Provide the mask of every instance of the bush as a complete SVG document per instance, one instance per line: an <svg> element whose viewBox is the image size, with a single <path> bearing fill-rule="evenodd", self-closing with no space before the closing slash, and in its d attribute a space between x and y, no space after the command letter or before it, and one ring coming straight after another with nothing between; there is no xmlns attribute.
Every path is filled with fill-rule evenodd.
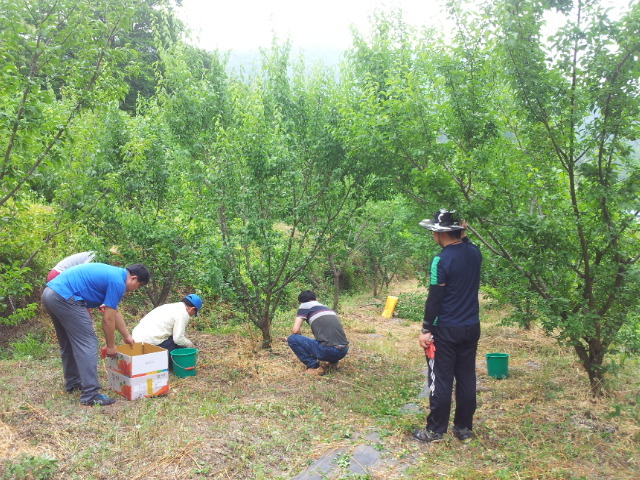
<svg viewBox="0 0 640 480"><path fill-rule="evenodd" d="M37 307L36 303L25 304L24 299L31 295L32 287L26 280L28 274L31 270L28 268L22 268L15 264L10 266L4 266L0 265L0 324L11 325L16 325L25 320L32 318Z"/></svg>
<svg viewBox="0 0 640 480"><path fill-rule="evenodd" d="M425 295L420 293L402 293L398 295L398 301L395 310L396 316L403 319L422 323L424 316Z"/></svg>

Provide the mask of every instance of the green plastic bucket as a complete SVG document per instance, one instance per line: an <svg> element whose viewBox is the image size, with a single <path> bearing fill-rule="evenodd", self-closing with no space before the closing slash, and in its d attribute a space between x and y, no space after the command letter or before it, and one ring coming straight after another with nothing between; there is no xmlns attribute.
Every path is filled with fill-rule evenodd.
<svg viewBox="0 0 640 480"><path fill-rule="evenodd" d="M508 377L508 364L509 354L501 353L487 353L485 355L487 364L488 376L498 379L503 379Z"/></svg>
<svg viewBox="0 0 640 480"><path fill-rule="evenodd" d="M182 378L196 375L196 357L198 350L194 348L180 348L171 351L170 354L173 366L174 375Z"/></svg>

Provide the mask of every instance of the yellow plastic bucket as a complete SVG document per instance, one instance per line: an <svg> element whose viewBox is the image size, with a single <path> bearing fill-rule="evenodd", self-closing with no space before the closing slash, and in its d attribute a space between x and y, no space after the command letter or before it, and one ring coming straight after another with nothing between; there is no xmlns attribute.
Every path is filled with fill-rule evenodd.
<svg viewBox="0 0 640 480"><path fill-rule="evenodd" d="M383 317L387 318L391 318L391 315L392 316L398 301L398 297L392 296L388 296L386 302L382 315Z"/></svg>

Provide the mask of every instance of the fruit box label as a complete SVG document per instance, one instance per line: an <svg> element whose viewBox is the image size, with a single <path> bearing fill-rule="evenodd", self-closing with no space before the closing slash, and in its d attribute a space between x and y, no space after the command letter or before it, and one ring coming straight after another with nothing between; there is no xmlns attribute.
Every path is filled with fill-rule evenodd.
<svg viewBox="0 0 640 480"><path fill-rule="evenodd" d="M134 400L145 397L153 397L169 393L168 379L170 374L166 371L131 378L108 369L108 385L111 390L129 400Z"/></svg>
<svg viewBox="0 0 640 480"><path fill-rule="evenodd" d="M106 357L106 364L109 369L119 373L128 377L133 377L163 371L168 369L168 353L165 349L146 343L134 343L133 348L128 344L116 346L117 353L115 358Z"/></svg>

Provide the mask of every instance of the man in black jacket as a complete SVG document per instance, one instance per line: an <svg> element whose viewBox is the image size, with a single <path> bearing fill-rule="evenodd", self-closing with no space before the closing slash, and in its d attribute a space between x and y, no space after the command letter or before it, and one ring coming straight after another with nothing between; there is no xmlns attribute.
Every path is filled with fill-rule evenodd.
<svg viewBox="0 0 640 480"><path fill-rule="evenodd" d="M413 436L420 441L427 443L440 441L447 430L451 409L451 396L454 378L456 382L456 405L452 432L460 441L467 441L473 436L472 429L473 416L476 409L476 388L475 359L480 332L478 295L482 257L478 248L469 241L465 234L466 223L458 221L453 212L439 210L433 220L424 220L419 224L432 232L433 239L443 249L431 262L429 291L426 302L424 319L419 341L420 346L426 350L435 348L434 358L428 360L428 383L430 394L430 411L425 429L414 429Z"/></svg>

